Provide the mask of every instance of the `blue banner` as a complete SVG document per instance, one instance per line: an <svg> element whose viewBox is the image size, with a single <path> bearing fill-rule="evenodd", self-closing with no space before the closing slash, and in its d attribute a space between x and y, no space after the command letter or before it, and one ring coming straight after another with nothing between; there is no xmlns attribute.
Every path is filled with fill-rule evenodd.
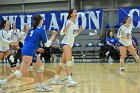
<svg viewBox="0 0 140 93"><path fill-rule="evenodd" d="M32 13L22 13L6 14L0 14L0 21L4 20L8 20L12 23L16 23L17 27L18 28L22 30L25 23L26 23L30 24L30 28L32 24L33 15L37 14L41 14L44 19L44 23L43 28L47 30L53 30L53 29L57 30L61 30L62 27L64 22L67 20L68 11L48 11L50 12L46 12ZM101 29L102 19L102 11L103 13L102 9L93 9L95 10L79 11L78 12L78 16L77 14L78 19L78 23L80 27L81 25L85 28L83 29Z"/></svg>
<svg viewBox="0 0 140 93"><path fill-rule="evenodd" d="M140 8L119 8L119 23L122 23L126 16L131 16L132 20L132 26L135 28L140 28Z"/></svg>

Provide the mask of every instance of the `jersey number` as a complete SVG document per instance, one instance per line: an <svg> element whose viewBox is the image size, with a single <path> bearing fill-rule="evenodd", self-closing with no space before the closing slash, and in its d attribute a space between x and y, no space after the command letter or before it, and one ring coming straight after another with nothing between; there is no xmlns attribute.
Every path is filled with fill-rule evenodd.
<svg viewBox="0 0 140 93"><path fill-rule="evenodd" d="M29 36L32 37L34 31L33 30L31 31Z"/></svg>
<svg viewBox="0 0 140 93"><path fill-rule="evenodd" d="M77 33L77 30L73 30L73 34Z"/></svg>

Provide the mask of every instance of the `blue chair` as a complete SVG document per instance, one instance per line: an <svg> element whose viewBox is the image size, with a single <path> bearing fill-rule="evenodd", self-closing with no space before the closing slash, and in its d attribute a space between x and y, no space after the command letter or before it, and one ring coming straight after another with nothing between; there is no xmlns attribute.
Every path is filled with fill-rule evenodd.
<svg viewBox="0 0 140 93"><path fill-rule="evenodd" d="M83 55L85 58L87 63L87 59L93 59L94 57L95 51L94 53L95 49L95 46L93 42L90 42L86 44L84 49L84 53L83 54L85 55Z"/></svg>
<svg viewBox="0 0 140 93"><path fill-rule="evenodd" d="M74 43L72 50L72 55L73 55L75 59L79 59L79 63L82 58L83 52L81 43Z"/></svg>

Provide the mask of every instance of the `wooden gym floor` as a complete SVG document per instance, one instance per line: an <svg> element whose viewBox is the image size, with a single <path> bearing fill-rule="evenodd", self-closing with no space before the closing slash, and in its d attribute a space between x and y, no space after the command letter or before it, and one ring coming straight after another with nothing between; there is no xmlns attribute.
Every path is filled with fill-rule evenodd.
<svg viewBox="0 0 140 93"><path fill-rule="evenodd" d="M140 64L137 63L125 64L125 68L126 68L125 72L123 73L119 71L119 63L107 64L109 63L78 63L74 65L72 70L73 74L73 78L74 80L79 82L79 84L77 86L73 87L66 87L64 83L64 85L51 85L54 89L54 91L48 93L140 93ZM35 71L36 70L27 72L26 76L21 79L15 80L6 84L2 93L38 93L35 89L35 85L37 80L35 77ZM55 64L45 64L45 70L44 74L45 78L45 83L49 85L55 73L54 72L56 69L57 65ZM4 79L5 77L11 73L10 67L6 65L8 64L0 64L0 79ZM65 71L62 71L61 79L63 80L66 79L66 75Z"/></svg>

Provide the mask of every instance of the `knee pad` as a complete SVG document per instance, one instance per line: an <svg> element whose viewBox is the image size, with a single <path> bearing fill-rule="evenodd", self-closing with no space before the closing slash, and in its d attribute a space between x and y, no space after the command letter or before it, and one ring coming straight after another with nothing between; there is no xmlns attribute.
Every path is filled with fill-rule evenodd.
<svg viewBox="0 0 140 93"><path fill-rule="evenodd" d="M17 70L14 72L17 78L21 78L22 77L22 73L18 70Z"/></svg>
<svg viewBox="0 0 140 93"><path fill-rule="evenodd" d="M60 62L59 65L60 66L63 68L65 65L64 63Z"/></svg>
<svg viewBox="0 0 140 93"><path fill-rule="evenodd" d="M38 68L37 67L37 72L44 72L44 63L43 65Z"/></svg>
<svg viewBox="0 0 140 93"><path fill-rule="evenodd" d="M7 58L10 64L11 68L16 66L16 62L14 62L14 59L12 55L9 55Z"/></svg>
<svg viewBox="0 0 140 93"><path fill-rule="evenodd" d="M9 61L13 63L14 61L14 59L12 55L10 55L7 57L8 61Z"/></svg>
<svg viewBox="0 0 140 93"><path fill-rule="evenodd" d="M10 63L11 68L16 67L16 63L14 62L15 63Z"/></svg>
<svg viewBox="0 0 140 93"><path fill-rule="evenodd" d="M72 66L72 64L73 66L72 61L67 61L66 64L66 66Z"/></svg>

